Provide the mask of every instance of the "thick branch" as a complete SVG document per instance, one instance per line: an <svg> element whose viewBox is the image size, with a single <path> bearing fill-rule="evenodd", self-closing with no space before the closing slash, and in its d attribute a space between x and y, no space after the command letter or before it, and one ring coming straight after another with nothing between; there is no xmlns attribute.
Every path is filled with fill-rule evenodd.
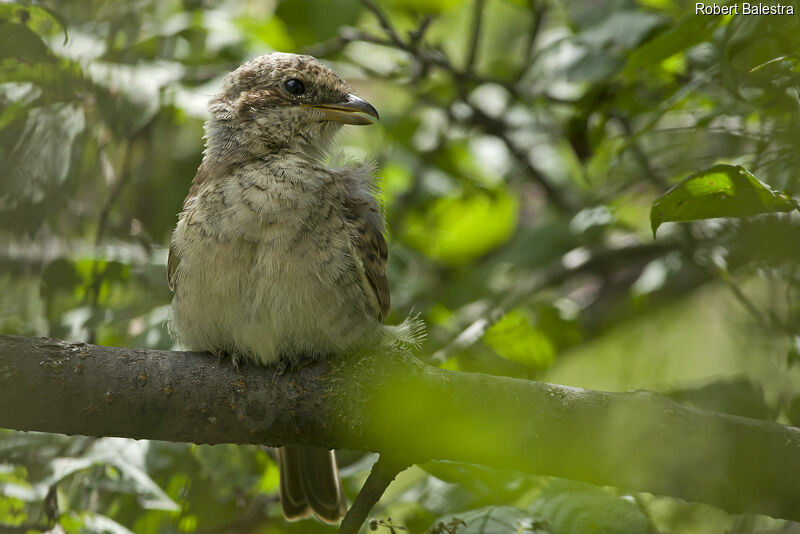
<svg viewBox="0 0 800 534"><path fill-rule="evenodd" d="M649 392L609 393L508 378L440 370L401 354L361 355L332 362L322 361L278 376L274 369L247 365L238 370L206 354L112 348L0 335L0 426L13 429L210 443L300 444L376 451L403 462L415 463L430 459L449 459L566 478L714 504L731 512L761 513L800 521L800 443L800 429L690 408Z"/></svg>

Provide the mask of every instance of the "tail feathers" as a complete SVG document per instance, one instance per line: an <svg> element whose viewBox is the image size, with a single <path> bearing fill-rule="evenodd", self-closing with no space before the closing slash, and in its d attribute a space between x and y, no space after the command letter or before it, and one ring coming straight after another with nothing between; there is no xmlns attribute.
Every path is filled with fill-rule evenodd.
<svg viewBox="0 0 800 534"><path fill-rule="evenodd" d="M302 483L301 461L300 448L296 447L282 447L277 449L278 465L280 474L279 493L283 514L287 520L297 520L309 517L312 511L306 498Z"/></svg>
<svg viewBox="0 0 800 534"><path fill-rule="evenodd" d="M347 504L333 451L320 448L291 446L278 448L280 476L280 497L284 515L289 521L308 517L313 513L321 520L328 523L336 523L345 515Z"/></svg>
<svg viewBox="0 0 800 534"><path fill-rule="evenodd" d="M301 451L301 463L304 488L309 505L316 515L322 520L329 523L336 523L343 517L347 509L347 502L339 475L334 452L326 449L319 448L303 447Z"/></svg>

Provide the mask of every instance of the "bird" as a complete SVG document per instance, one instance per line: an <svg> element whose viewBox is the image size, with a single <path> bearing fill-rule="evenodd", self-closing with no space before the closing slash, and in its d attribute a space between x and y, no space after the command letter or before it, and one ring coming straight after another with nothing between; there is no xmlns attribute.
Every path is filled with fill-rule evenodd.
<svg viewBox="0 0 800 534"><path fill-rule="evenodd" d="M379 113L328 67L311 56L275 52L247 61L224 78L221 91L209 99L203 158L180 211L169 249L166 277L173 294L168 327L176 342L187 350L210 351L216 355L263 365L293 365L305 358L344 356L370 347L406 347L418 341L422 322L411 316L398 325L383 324L391 307L386 271L388 258L384 218L378 198L374 164L361 162L331 165L331 148L336 134L343 125L371 125L379 121ZM313 515L331 524L341 520L348 506L333 451L315 447L285 446L278 448L277 461L280 472L279 494L284 516L291 521Z"/></svg>

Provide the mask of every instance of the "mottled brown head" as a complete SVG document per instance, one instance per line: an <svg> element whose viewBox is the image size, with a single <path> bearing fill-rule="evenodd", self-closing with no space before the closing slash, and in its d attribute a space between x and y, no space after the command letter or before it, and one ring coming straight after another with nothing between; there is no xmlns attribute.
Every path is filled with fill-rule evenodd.
<svg viewBox="0 0 800 534"><path fill-rule="evenodd" d="M377 121L378 113L371 105L353 94L349 85L327 67L311 56L280 53L273 53L250 60L232 72L225 78L222 91L209 101L209 110L212 117L207 126L208 150L225 157L225 151L252 154L264 153L284 148L321 150L341 124L371 124Z"/></svg>

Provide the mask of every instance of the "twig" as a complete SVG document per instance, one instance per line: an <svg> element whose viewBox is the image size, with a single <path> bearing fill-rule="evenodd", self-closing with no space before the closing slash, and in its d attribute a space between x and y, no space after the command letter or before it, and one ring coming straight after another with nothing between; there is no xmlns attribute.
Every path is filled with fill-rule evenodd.
<svg viewBox="0 0 800 534"><path fill-rule="evenodd" d="M409 33L410 40L413 45L418 48L422 40L425 33L434 19L431 15L426 15L421 21L418 27L414 30Z"/></svg>
<svg viewBox="0 0 800 534"><path fill-rule="evenodd" d="M645 173L645 178L662 190L668 189L668 183L653 167L649 159L638 142L637 137L628 119L615 113L613 116L622 127L628 140L627 144L637 162L642 168Z"/></svg>
<svg viewBox="0 0 800 534"><path fill-rule="evenodd" d="M766 310L762 313L756 305L742 290L735 282L731 274L728 270L718 266L713 266L712 271L719 276L719 277L731 291L740 304L752 315L760 326L766 329L774 329L779 330L791 337L798 335L791 327L786 324L771 310Z"/></svg>
<svg viewBox="0 0 800 534"><path fill-rule="evenodd" d="M526 43L525 56L525 61L518 73L516 77L516 83L521 80L530 66L535 60L534 48L543 23L546 10L545 3L538 0L530 0L531 18L531 26L528 33L528 38Z"/></svg>
<svg viewBox="0 0 800 534"><path fill-rule="evenodd" d="M547 268L526 277L521 277L512 290L501 295L499 299L489 306L487 312L467 325L448 343L431 356L430 361L435 364L441 363L457 353L477 343L489 328L498 321L510 310L531 298L535 294L545 288L557 285L576 275L602 266L610 262L618 262L629 265L635 261L647 260L673 249L675 244L659 243L633 245L621 248L600 250L576 265L566 267L560 259Z"/></svg>
<svg viewBox="0 0 800 534"><path fill-rule="evenodd" d="M467 74L473 72L477 56L480 40L482 26L483 12L485 5L485 0L475 0L473 6L473 12L471 38L469 42L466 65L464 70Z"/></svg>
<svg viewBox="0 0 800 534"><path fill-rule="evenodd" d="M353 504L344 517L339 530L339 534L357 534L372 509L379 500L389 485L399 473L409 466L405 463L387 460L385 456L381 455L377 462L373 466L371 472Z"/></svg>
<svg viewBox="0 0 800 534"><path fill-rule="evenodd" d="M107 232L110 213L121 193L131 178L131 140L122 146L124 151L119 175L115 181L113 167L105 154L105 150L101 150L101 163L108 180L113 182L107 199L100 211L94 242L94 248L98 250ZM96 339L96 329L94 323L98 304L101 285L106 272L106 267L100 268L99 260L95 259L92 264L89 287L87 293L87 298L90 311L90 322L88 330L88 343L94 343Z"/></svg>
<svg viewBox="0 0 800 534"><path fill-rule="evenodd" d="M530 161L527 152L515 144L508 134L506 122L490 116L474 104L467 102L472 112L467 121L473 125L481 128L487 133L501 140L507 148L512 156L531 179L539 185L553 205L559 210L568 213L574 211L574 202L558 189L553 186L548 180Z"/></svg>
<svg viewBox="0 0 800 534"><path fill-rule="evenodd" d="M402 40L385 13L371 0L362 0L362 4L375 15L379 22L379 23L391 40L393 42L398 46L405 49L408 45Z"/></svg>

